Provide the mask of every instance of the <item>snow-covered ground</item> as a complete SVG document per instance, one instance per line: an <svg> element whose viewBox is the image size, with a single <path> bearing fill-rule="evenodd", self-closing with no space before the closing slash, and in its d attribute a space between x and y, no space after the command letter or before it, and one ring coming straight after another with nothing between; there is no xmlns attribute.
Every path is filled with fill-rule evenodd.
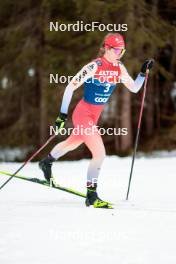
<svg viewBox="0 0 176 264"><path fill-rule="evenodd" d="M125 201L131 158L106 157L99 179L99 196L115 204L115 210L85 208L84 199L61 191L16 179L12 179L4 189L0 191L0 263L5 264L52 264L59 263L68 264L72 263L81 264L99 263L104 264L176 264L176 155L166 157L146 158L140 158L136 160L129 201ZM55 163L53 170L59 184L85 192L86 172L88 160L71 162L59 162ZM33 177L43 177L36 163L30 163L18 174ZM19 167L21 163L0 163L0 170L13 172ZM6 180L7 176L0 175L0 185Z"/></svg>

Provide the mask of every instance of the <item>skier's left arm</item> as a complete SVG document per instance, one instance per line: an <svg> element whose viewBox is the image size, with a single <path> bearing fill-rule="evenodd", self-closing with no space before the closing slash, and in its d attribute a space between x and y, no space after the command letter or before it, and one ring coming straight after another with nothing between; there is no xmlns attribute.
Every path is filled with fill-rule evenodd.
<svg viewBox="0 0 176 264"><path fill-rule="evenodd" d="M138 74L136 79L134 81L131 77L128 72L126 68L123 64L120 65L121 71L121 81L131 92L136 93L140 90L143 84L145 79L146 71L148 69L150 70L152 68L154 61L153 59L149 59L145 61L141 68L141 70L139 74Z"/></svg>

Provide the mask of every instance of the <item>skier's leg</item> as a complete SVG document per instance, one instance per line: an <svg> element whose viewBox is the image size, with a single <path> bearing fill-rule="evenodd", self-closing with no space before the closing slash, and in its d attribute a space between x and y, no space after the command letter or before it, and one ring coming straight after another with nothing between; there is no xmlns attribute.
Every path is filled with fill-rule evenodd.
<svg viewBox="0 0 176 264"><path fill-rule="evenodd" d="M96 208L112 208L112 207L108 202L104 201L99 198L96 190L98 181L98 176L100 172L101 166L104 160L106 154L105 153L105 148L101 137L97 132L96 134L87 136L84 136L84 142L91 152L92 154L92 158L89 165L87 175L87 191L86 206L92 205Z"/></svg>
<svg viewBox="0 0 176 264"><path fill-rule="evenodd" d="M50 153L51 155L55 160L61 157L66 154L66 153L75 149L83 143L83 139L80 139L82 138L78 135L74 135L73 132L67 139L59 143L54 147Z"/></svg>
<svg viewBox="0 0 176 264"><path fill-rule="evenodd" d="M48 156L39 162L39 166L42 171L43 171L45 179L48 181L50 181L52 177L52 173L51 169L53 161L54 161L67 153L67 152L72 150L76 148L81 144L83 143L83 141L79 136L75 135L72 133L67 139L60 143L56 145Z"/></svg>
<svg viewBox="0 0 176 264"><path fill-rule="evenodd" d="M97 132L96 134L85 136L84 137L84 142L90 151L91 151L92 157L91 161L90 161L87 173L87 183L88 187L91 186L93 187L97 185L98 176L100 172L101 166L103 162L106 155L105 152L105 148L101 137Z"/></svg>

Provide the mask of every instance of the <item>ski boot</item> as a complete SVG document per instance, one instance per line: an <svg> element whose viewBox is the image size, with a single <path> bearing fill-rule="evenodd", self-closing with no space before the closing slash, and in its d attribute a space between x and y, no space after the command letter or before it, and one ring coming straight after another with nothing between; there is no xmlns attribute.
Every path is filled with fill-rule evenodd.
<svg viewBox="0 0 176 264"><path fill-rule="evenodd" d="M46 180L48 182L52 185L53 184L53 180L52 171L51 169L53 161L55 161L55 159L49 154L46 158L42 159L39 163L39 168L43 171L44 175L44 177Z"/></svg>
<svg viewBox="0 0 176 264"><path fill-rule="evenodd" d="M111 204L107 202L102 200L98 197L98 195L96 191L96 187L90 187L88 188L87 189L87 195L85 203L87 207L88 206L93 205L94 208L101 208L112 209L114 208L110 205Z"/></svg>

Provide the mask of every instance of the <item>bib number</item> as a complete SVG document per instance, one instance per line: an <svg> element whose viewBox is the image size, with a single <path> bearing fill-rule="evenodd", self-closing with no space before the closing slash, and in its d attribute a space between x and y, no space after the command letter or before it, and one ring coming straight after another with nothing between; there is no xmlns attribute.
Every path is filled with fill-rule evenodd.
<svg viewBox="0 0 176 264"><path fill-rule="evenodd" d="M105 92L109 92L110 86L111 86L108 82L105 86L104 92L107 93Z"/></svg>

